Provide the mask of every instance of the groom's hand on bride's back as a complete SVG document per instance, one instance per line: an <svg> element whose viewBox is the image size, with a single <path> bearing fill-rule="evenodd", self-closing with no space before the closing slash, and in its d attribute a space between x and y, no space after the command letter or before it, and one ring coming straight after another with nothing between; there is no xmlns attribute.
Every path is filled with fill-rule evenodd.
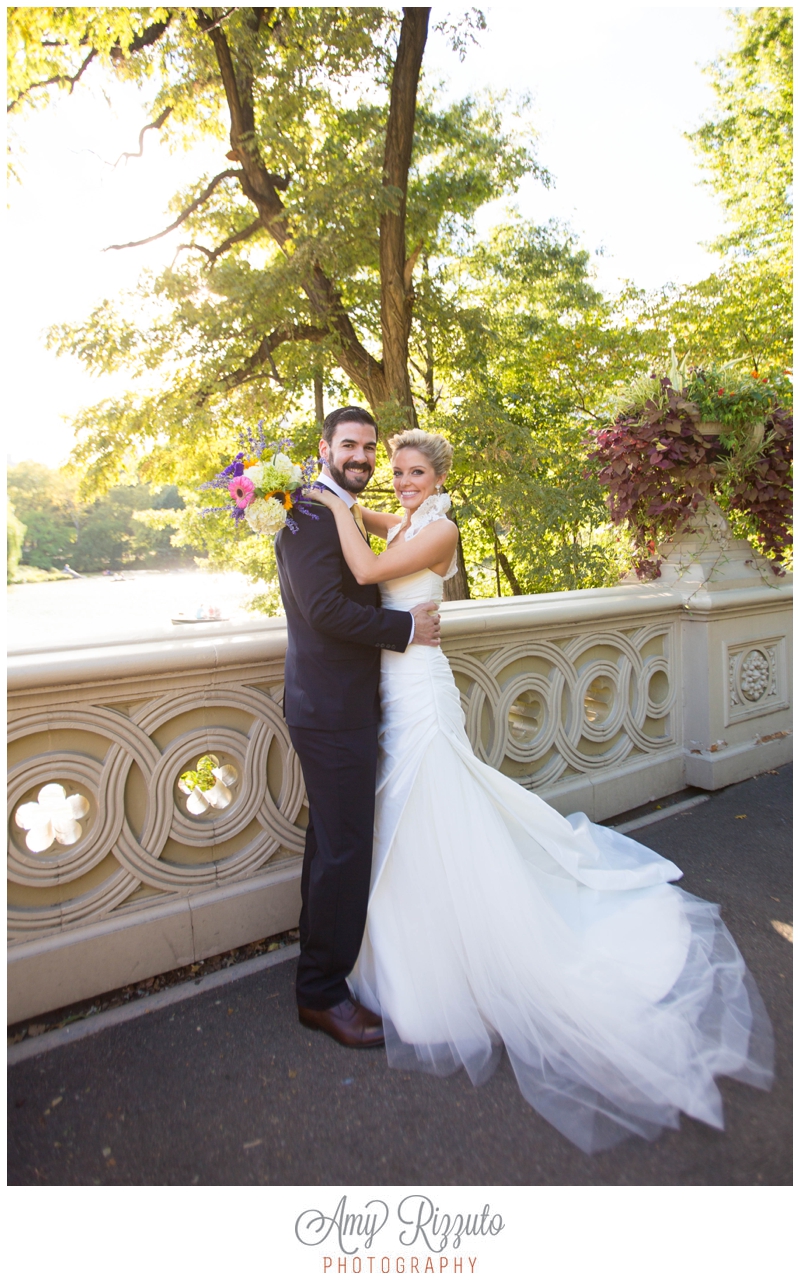
<svg viewBox="0 0 800 1281"><path fill-rule="evenodd" d="M440 621L437 602L430 601L415 607L410 612L415 620L413 640L411 643L438 647L440 643Z"/></svg>

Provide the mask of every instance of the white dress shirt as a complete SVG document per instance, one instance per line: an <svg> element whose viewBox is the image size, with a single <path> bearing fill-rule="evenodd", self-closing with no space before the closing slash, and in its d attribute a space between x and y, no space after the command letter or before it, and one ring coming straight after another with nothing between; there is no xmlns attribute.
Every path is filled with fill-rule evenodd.
<svg viewBox="0 0 800 1281"><path fill-rule="evenodd" d="M321 483L331 490L351 508L356 504L356 499L351 493L340 486L332 477L321 471L316 478L314 483Z"/></svg>

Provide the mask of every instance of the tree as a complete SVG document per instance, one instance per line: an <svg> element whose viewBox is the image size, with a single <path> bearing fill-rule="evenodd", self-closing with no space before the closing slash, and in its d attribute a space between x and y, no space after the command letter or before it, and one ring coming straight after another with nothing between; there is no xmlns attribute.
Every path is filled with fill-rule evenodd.
<svg viewBox="0 0 800 1281"><path fill-rule="evenodd" d="M50 338L57 349L77 354L92 371L156 369L163 378L159 392L102 403L79 417L76 462L85 472L85 488L106 489L136 455L143 479L194 484L215 469L208 462L230 447L241 422L294 411L312 385L319 414L323 379L337 385L336 369L373 407L383 437L418 420L407 367L419 258L436 254L443 232L468 223L480 205L512 189L525 172L539 172L530 150L503 130L499 108L466 100L442 110L418 88L431 11L333 8L132 10L125 31L113 10L83 10L65 26L61 10L49 10L16 42L21 49L38 39L28 78L15 76L17 108L55 82L74 86L92 59L155 89L150 120L139 137L141 154L147 129L159 130L170 141L228 134L227 165L176 195L170 226L142 240L109 249L129 249L180 228L187 233L169 270L143 282L138 296L121 310L106 302L83 325L55 327ZM451 33L457 48L483 20L479 13ZM193 461L176 470L176 443ZM55 40L66 62L61 71L51 59Z"/></svg>
<svg viewBox="0 0 800 1281"><path fill-rule="evenodd" d="M7 493L25 527L25 534L22 547L22 563L45 569L51 569L57 561L63 564L69 557L80 528L80 505L77 498L77 484L75 480L40 463L25 462L8 469L7 477Z"/></svg>
<svg viewBox="0 0 800 1281"><path fill-rule="evenodd" d="M275 390L279 406L299 383L311 382L310 366L338 365L389 429L415 420L406 361L414 298L413 275L422 249L432 247L441 221L467 217L535 166L528 150L503 136L497 112L466 103L438 113L428 101L415 136L420 71L430 10L408 8L399 25L395 13L378 9L247 9L141 10L134 39L119 34L108 58L119 74L155 84L152 124L173 138L229 132L229 165L176 197L173 223L191 233L180 249L181 264L143 287L164 303L166 315L147 328L120 317L107 304L83 327L59 329L53 339L63 348L80 354L90 368L107 369L144 359L172 377L172 408L181 424L214 416L216 400L240 389ZM142 439L140 404L123 402L84 421L94 441L83 452L120 458L104 427L114 415L122 442ZM60 34L60 11L51 10L51 28ZM191 348L193 370L176 367ZM109 480L99 458L95 478Z"/></svg>
<svg viewBox="0 0 800 1281"><path fill-rule="evenodd" d="M114 486L107 494L88 502L80 502L76 477L33 462L24 462L8 470L8 493L24 523L21 557L24 564L46 569L69 562L78 572L89 572L181 560L169 537L179 524L176 512L183 505L175 487L165 487L155 494L145 485ZM136 518L152 511L158 518L151 524Z"/></svg>
<svg viewBox="0 0 800 1281"><path fill-rule="evenodd" d="M730 221L731 229L716 243L721 252L736 251L746 258L768 253L786 255L790 251L792 235L793 120L793 9L761 7L752 10L734 11L730 14L739 38L737 46L708 69L718 102L718 113L691 136Z"/></svg>
<svg viewBox="0 0 800 1281"><path fill-rule="evenodd" d="M17 517L12 503L7 500L7 583L13 582L20 560L26 528Z"/></svg>
<svg viewBox="0 0 800 1281"><path fill-rule="evenodd" d="M448 487L456 495L473 595L503 595L597 586L616 581L620 571L619 540L611 531L602 491L587 460L587 425L603 414L603 403L617 379L628 376L641 364L640 334L615 314L593 285L589 257L565 228L512 219L485 240L435 266L423 277L424 285L412 334L411 367L425 392L424 425L443 430L457 448Z"/></svg>
<svg viewBox="0 0 800 1281"><path fill-rule="evenodd" d="M706 173L725 210L730 225L712 246L721 257L720 269L695 285L637 300L639 323L660 330L665 341L668 335L700 365L728 359L746 360L756 372L779 370L792 365L792 153L793 131L792 83L793 15L791 8L760 8L730 13L738 38L735 47L707 69L717 98L717 112L690 137Z"/></svg>

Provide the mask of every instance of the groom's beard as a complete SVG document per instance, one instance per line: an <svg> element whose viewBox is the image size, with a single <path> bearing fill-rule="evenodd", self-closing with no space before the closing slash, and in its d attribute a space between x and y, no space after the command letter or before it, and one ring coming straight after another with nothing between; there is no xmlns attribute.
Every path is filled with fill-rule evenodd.
<svg viewBox="0 0 800 1281"><path fill-rule="evenodd" d="M334 481L346 491L357 494L363 491L372 477L374 469L365 463L347 463L343 469L336 467L330 459L326 464L329 473Z"/></svg>

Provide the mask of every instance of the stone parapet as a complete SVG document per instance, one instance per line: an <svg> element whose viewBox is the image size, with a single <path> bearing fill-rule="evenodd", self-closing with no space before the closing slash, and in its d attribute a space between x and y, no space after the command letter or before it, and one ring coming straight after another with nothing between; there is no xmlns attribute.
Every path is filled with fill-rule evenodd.
<svg viewBox="0 0 800 1281"><path fill-rule="evenodd" d="M283 620L260 620L241 628L208 624L172 638L14 654L9 667L9 1021L17 1021L297 925L305 811L304 784L280 709L286 636ZM468 733L478 757L536 791L562 812L581 810L599 821L691 784L714 789L783 763L791 757L791 585L738 571L719 584L673 574L662 583L442 605L442 637L460 690ZM13 815L49 782L85 797L89 804L77 842L32 853ZM207 753L237 772L229 806L192 814L178 777Z"/></svg>

